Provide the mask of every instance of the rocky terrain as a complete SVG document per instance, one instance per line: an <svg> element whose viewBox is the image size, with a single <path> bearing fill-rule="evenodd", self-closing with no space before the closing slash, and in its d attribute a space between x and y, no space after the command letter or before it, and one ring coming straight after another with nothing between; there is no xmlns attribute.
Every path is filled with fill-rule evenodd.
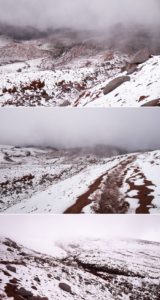
<svg viewBox="0 0 160 300"><path fill-rule="evenodd" d="M0 279L0 299L5 300L9 299L20 300L35 300L84 299L89 300L93 299L118 300L123 299L158 300L160 297L159 285L160 285L160 243L138 240L121 239L111 240L79 240L66 243L58 243L57 246L53 245L53 256L39 253L31 250L7 238L0 237ZM57 256L54 255L54 248L59 251Z"/></svg>
<svg viewBox="0 0 160 300"><path fill-rule="evenodd" d="M160 90L159 86L160 74L160 46L159 39L160 35L157 29L142 28L134 26L129 27L125 27L119 24L110 29L110 35L103 32L88 32L74 31L70 29L49 30L45 32L41 32L32 28L27 28L15 27L0 24L0 106L40 106L103 107L119 107L160 106Z"/></svg>
<svg viewBox="0 0 160 300"><path fill-rule="evenodd" d="M0 146L0 211L4 213L148 213L159 213L160 209L159 175L160 173L160 151L156 151L133 153L127 153L127 155L125 150L110 146L98 145L94 147L62 149L46 148L19 147L5 146Z"/></svg>

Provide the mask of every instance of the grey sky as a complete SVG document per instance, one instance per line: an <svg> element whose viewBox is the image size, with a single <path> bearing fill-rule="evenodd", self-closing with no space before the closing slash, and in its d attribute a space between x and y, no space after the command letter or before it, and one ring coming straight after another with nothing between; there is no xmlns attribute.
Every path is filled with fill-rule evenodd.
<svg viewBox="0 0 160 300"><path fill-rule="evenodd" d="M21 145L64 147L87 146L91 146L97 144L104 144L117 146L131 150L150 149L160 149L159 130L160 126L159 109L154 108L146 109L147 108L135 109L132 108L128 109L121 108L113 109L73 109L59 108L55 109L45 108L2 108L0 111L0 144Z"/></svg>
<svg viewBox="0 0 160 300"><path fill-rule="evenodd" d="M37 215L0 215L0 234L6 237L9 237L35 250L41 251L50 254L52 254L54 242L73 239L94 238L103 238L103 239L123 237L143 239L160 242L160 217L155 215L150 216L144 215L93 215L95 216L89 215Z"/></svg>
<svg viewBox="0 0 160 300"><path fill-rule="evenodd" d="M153 23L155 24L160 23L159 16L159 0L91 0L20 0L0 0L0 20L3 22L8 22L12 24L23 25L35 25L42 28L50 26L55 27L59 27L64 26L83 29L96 28L106 28L110 25L120 22L127 23L133 21L138 23L147 24Z"/></svg>

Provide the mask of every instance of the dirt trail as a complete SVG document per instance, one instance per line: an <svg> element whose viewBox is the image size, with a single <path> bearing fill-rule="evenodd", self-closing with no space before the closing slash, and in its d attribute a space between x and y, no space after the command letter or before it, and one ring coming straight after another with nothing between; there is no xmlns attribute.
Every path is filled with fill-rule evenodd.
<svg viewBox="0 0 160 300"><path fill-rule="evenodd" d="M83 208L92 203L96 205L93 205L93 210L97 213L126 213L129 208L129 203L125 200L126 198L137 199L139 200L139 205L135 212L138 214L149 214L150 208L154 208L152 202L154 198L151 194L154 190L152 189L153 183L147 179L143 173L142 174L140 170L137 166L134 171L134 175L127 179L126 182L129 186L129 188L125 196L120 193L120 189L123 185L125 176L126 176L130 166L136 158L136 155L133 155L128 158L123 160L95 180L93 184L91 184L86 192L78 197L76 202L63 213L66 214L75 214L82 213ZM95 195L94 199L90 200L90 196L100 188L102 181L105 186L101 193L99 201L97 195ZM145 182L141 185L137 185L133 182L137 175ZM135 196L130 197L126 195L133 190L139 193ZM106 181L104 181L104 176L107 176ZM98 207L95 206L98 205Z"/></svg>
<svg viewBox="0 0 160 300"><path fill-rule="evenodd" d="M83 194L77 198L77 199L76 203L67 209L64 213L65 214L74 214L81 213L83 208L88 205L92 203L92 202L89 198L89 197L93 192L97 190L100 185L102 181L104 176L107 175L108 172L99 177L94 183L90 185L88 191Z"/></svg>
<svg viewBox="0 0 160 300"><path fill-rule="evenodd" d="M65 211L64 214L75 214L82 213L83 208L93 202L94 201L89 199L89 197L96 191L97 191L100 186L102 182L104 177L111 173L112 179L115 179L113 178L114 176L116 172L117 174L119 166L121 166L123 170L127 165L132 162L135 158L133 155L131 158L127 159L126 158L110 169L105 173L96 179L93 184L90 185L88 191L78 197L76 203L74 204ZM117 182L117 186L119 190L119 177L121 177L122 176L118 176ZM98 213L105 213L105 211L102 211ZM111 189L111 185L110 187L109 185L108 190ZM110 186L110 180L105 184L109 183ZM110 178L110 174L108 178L110 179ZM95 201L97 200L95 199L93 200ZM122 184L122 179L121 182ZM107 200L107 195L106 198ZM112 173L113 172L115 173Z"/></svg>

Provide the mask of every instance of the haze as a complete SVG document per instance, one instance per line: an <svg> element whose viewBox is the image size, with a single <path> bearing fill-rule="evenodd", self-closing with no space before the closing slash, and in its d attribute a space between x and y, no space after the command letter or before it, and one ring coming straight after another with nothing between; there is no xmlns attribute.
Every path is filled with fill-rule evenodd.
<svg viewBox="0 0 160 300"><path fill-rule="evenodd" d="M58 241L62 241L84 239L92 239L129 238L142 239L160 242L160 225L159 216L142 216L144 215L139 216L127 215L129 216L120 215L112 216L114 215L102 216L97 215L93 216L86 215L86 216L81 215L81 216L50 215L44 216L46 215L21 215L17 216L11 215L0 215L0 234L6 237L8 237L26 246L35 250L49 254L54 254L54 244Z"/></svg>
<svg viewBox="0 0 160 300"><path fill-rule="evenodd" d="M113 145L130 151L143 150L147 149L152 150L160 149L160 141L158 128L160 128L159 110L155 108L127 109L122 108L112 109L86 109L86 110L73 108L69 109L63 108L52 109L48 108L2 108L0 111L0 144L5 145L5 144L19 146L29 146L60 147L67 148L74 147L93 146L98 144Z"/></svg>
<svg viewBox="0 0 160 300"><path fill-rule="evenodd" d="M129 23L135 23L145 25L149 25L153 24L156 25L160 24L160 17L159 19L160 7L159 0L91 0L93 1L87 0L0 0L0 21L6 23L16 25L31 26L35 26L42 29L50 27L52 28L67 27L71 27L75 29L106 29L111 26L118 23L128 24Z"/></svg>

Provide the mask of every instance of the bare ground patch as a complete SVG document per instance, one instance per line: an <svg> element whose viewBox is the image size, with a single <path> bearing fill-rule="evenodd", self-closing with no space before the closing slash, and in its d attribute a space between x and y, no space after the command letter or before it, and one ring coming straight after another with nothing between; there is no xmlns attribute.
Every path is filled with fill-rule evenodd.
<svg viewBox="0 0 160 300"><path fill-rule="evenodd" d="M154 206L152 203L152 202L154 198L155 197L150 194L155 191L152 189L152 185L154 188L154 184L146 178L144 174L142 173L138 167L135 170L135 174L133 177L127 179L127 181L126 181L129 186L129 188L127 192L128 193L131 191L135 190L137 193L137 195L136 196L132 196L132 198L135 198L139 200L139 205L135 212L138 214L149 214L149 210L150 208L154 208ZM139 185L135 184L137 183L133 181L135 180L136 181L135 175L136 177L138 175L143 180L143 184Z"/></svg>
<svg viewBox="0 0 160 300"><path fill-rule="evenodd" d="M128 209L129 205L123 198L120 192L120 188L123 183L124 172L126 168L136 157L132 156L130 158L126 159L96 179L93 184L90 185L88 191L78 197L76 202L63 213L67 214L71 214L82 213L83 208L92 203L93 203L93 209L95 213L126 213Z"/></svg>

